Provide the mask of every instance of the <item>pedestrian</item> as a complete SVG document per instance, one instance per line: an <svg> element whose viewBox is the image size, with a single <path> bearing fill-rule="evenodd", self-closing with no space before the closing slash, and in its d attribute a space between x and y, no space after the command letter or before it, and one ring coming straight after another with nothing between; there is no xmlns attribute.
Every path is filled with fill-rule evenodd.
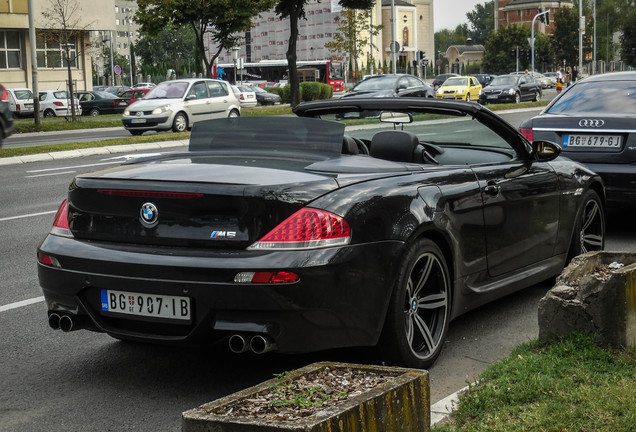
<svg viewBox="0 0 636 432"><path fill-rule="evenodd" d="M378 75L382 75L383 73L382 69L380 67L378 70L378 74L377 72Z"/></svg>
<svg viewBox="0 0 636 432"><path fill-rule="evenodd" d="M564 83L568 88L571 84L572 70L570 66L569 65L566 69L566 72L564 78Z"/></svg>
<svg viewBox="0 0 636 432"><path fill-rule="evenodd" d="M577 66L573 66L572 75L571 80L573 83L577 81L578 77L578 73Z"/></svg>
<svg viewBox="0 0 636 432"><path fill-rule="evenodd" d="M562 68L560 65L556 73L557 84L556 82L556 89L557 93L560 93L562 91L563 83L563 75Z"/></svg>

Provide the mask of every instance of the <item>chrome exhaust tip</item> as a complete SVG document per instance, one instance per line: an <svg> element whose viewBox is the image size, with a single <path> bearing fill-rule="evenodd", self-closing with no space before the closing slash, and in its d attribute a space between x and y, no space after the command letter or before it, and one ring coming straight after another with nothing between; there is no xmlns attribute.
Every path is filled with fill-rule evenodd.
<svg viewBox="0 0 636 432"><path fill-rule="evenodd" d="M64 315L60 317L59 322L59 328L64 332L69 332L73 330L73 320L70 316L66 315Z"/></svg>
<svg viewBox="0 0 636 432"><path fill-rule="evenodd" d="M268 337L261 335L257 335L252 337L250 341L250 347L253 352L257 354L261 354L277 349L276 344L271 341Z"/></svg>
<svg viewBox="0 0 636 432"><path fill-rule="evenodd" d="M244 335L239 334L235 334L230 337L228 341L228 345L231 351L236 354L242 353L250 350L250 346L247 339Z"/></svg>
<svg viewBox="0 0 636 432"><path fill-rule="evenodd" d="M48 319L48 323L51 329L56 330L60 329L60 319L61 319L59 315L55 313L50 313Z"/></svg>

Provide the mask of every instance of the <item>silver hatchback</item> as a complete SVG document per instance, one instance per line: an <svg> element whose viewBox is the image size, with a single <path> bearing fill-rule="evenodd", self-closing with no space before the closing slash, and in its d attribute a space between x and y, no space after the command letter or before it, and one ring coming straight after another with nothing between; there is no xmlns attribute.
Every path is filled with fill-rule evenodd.
<svg viewBox="0 0 636 432"><path fill-rule="evenodd" d="M148 130L160 131L171 130L175 132L182 132L191 128L194 123L203 120L226 117L236 117L240 115L240 102L233 93L230 83L219 80L194 78L192 79L181 79L163 82L154 87L144 98L130 105L123 113L122 121L125 128L133 135L139 135Z"/></svg>

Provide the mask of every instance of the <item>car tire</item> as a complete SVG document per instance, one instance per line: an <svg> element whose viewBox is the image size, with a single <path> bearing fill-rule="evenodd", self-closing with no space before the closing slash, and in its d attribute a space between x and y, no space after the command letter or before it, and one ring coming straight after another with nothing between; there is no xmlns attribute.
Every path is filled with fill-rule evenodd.
<svg viewBox="0 0 636 432"><path fill-rule="evenodd" d="M174 119L172 128L173 132L185 132L187 129L188 125L187 118L185 114L181 112L180 112L176 114Z"/></svg>
<svg viewBox="0 0 636 432"><path fill-rule="evenodd" d="M471 98L470 93L467 93L466 95L466 99L464 99L468 102L470 102Z"/></svg>
<svg viewBox="0 0 636 432"><path fill-rule="evenodd" d="M130 130L128 131L132 134L131 135L135 136L139 136L143 134L143 131L137 130Z"/></svg>
<svg viewBox="0 0 636 432"><path fill-rule="evenodd" d="M519 104L521 100L520 95L518 92L516 93L515 94L515 104Z"/></svg>
<svg viewBox="0 0 636 432"><path fill-rule="evenodd" d="M43 116L46 117L54 117L56 116L54 111L50 109L48 109L44 111Z"/></svg>
<svg viewBox="0 0 636 432"><path fill-rule="evenodd" d="M100 110L97 108L93 108L89 111L89 115L92 116L96 116L100 115Z"/></svg>
<svg viewBox="0 0 636 432"><path fill-rule="evenodd" d="M540 90L536 90L535 93L533 100L534 101L536 102L540 100L541 98L541 94Z"/></svg>
<svg viewBox="0 0 636 432"><path fill-rule="evenodd" d="M451 298L450 278L445 258L439 247L430 239L422 238L413 243L401 261L389 306L381 342L381 355L386 356L388 361L412 368L425 368L430 366L440 354L449 325Z"/></svg>
<svg viewBox="0 0 636 432"><path fill-rule="evenodd" d="M228 114L228 118L240 117L240 113L236 110L232 109Z"/></svg>
<svg viewBox="0 0 636 432"><path fill-rule="evenodd" d="M603 204L597 192L593 190L589 190L584 193L581 202L582 203L577 215L569 252L567 262L576 256L586 252L602 250L604 246L605 224L605 216Z"/></svg>

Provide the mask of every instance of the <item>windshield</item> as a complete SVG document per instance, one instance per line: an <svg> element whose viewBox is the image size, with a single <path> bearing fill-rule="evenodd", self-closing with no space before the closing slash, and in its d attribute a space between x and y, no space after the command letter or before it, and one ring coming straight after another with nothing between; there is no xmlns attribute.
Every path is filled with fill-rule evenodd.
<svg viewBox="0 0 636 432"><path fill-rule="evenodd" d="M623 115L628 114L636 114L636 81L605 81L601 82L581 82L569 88L550 108L547 112L553 114L560 114L564 113L573 114L619 114Z"/></svg>
<svg viewBox="0 0 636 432"><path fill-rule="evenodd" d="M513 86L517 84L518 78L519 77L507 76L502 76L494 78L490 85L493 86Z"/></svg>
<svg viewBox="0 0 636 432"><path fill-rule="evenodd" d="M383 76L379 75L379 76L370 77L364 80L353 87L352 91L356 92L369 91L377 91L381 90L394 89L397 81L399 77L393 76Z"/></svg>
<svg viewBox="0 0 636 432"><path fill-rule="evenodd" d="M161 83L148 92L144 99L178 99L183 98L188 87L188 82L173 81Z"/></svg>
<svg viewBox="0 0 636 432"><path fill-rule="evenodd" d="M448 78L444 83L443 86L467 86L468 84L468 79L466 78L460 78L450 77L452 78Z"/></svg>
<svg viewBox="0 0 636 432"><path fill-rule="evenodd" d="M319 153L333 156L341 153L345 125L340 123L311 118L289 117L278 116L274 118L266 116L246 117L240 117L209 120L197 122L193 127L190 139L189 151L234 150L252 152L265 149L269 151L273 149L278 151Z"/></svg>
<svg viewBox="0 0 636 432"><path fill-rule="evenodd" d="M344 79L343 67L343 63L338 61L336 62L332 61L329 65L329 79L334 80L340 80Z"/></svg>

